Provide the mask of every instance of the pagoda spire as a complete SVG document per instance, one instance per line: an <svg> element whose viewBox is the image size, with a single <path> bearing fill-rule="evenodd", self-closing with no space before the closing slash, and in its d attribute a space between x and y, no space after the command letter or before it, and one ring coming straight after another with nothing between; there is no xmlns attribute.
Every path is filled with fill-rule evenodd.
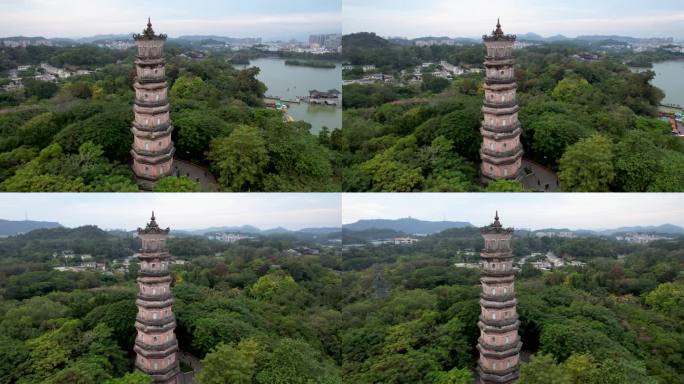
<svg viewBox="0 0 684 384"><path fill-rule="evenodd" d="M483 39L487 50L484 63L486 71L484 90L483 117L481 128L483 139L480 151L481 164L480 168L482 184L488 184L493 181L502 179L518 181L523 179L522 164L523 149L520 141L521 127L518 117L519 108L516 95L517 89L514 67L513 52L516 36L503 34L499 17L495 28L490 35L484 35Z"/></svg>
<svg viewBox="0 0 684 384"><path fill-rule="evenodd" d="M132 166L136 179L141 188L147 190L152 190L159 179L172 174L175 149L172 138L173 127L170 117L170 110L168 96L168 84L166 80L164 45L168 35L162 34L156 34L152 27L151 17L148 17L148 23L142 33L133 35L138 51L135 62L136 68L136 78L133 86L135 90L134 117L131 132L135 137L131 148Z"/></svg>
<svg viewBox="0 0 684 384"><path fill-rule="evenodd" d="M515 272L512 266L513 254L510 243L513 233L513 228L502 228L497 210L494 223L480 230L484 241L484 247L481 252L482 267L480 305L480 315L478 325L481 333L477 346L480 356L478 362L479 384L512 384L519 378L519 355L522 345L519 337L518 330L520 324L517 309L517 301L515 295Z"/></svg>
<svg viewBox="0 0 684 384"><path fill-rule="evenodd" d="M145 230L138 229L138 236L141 241L142 248L138 256L140 263L137 280L138 286L138 293L136 303L138 310L135 325L137 332L134 348L136 354L135 365L141 371L151 376L155 384L178 384L179 367L177 359L178 345L175 333L176 321L173 312L173 298L171 290L172 279L169 272L170 255L166 247L166 240L169 230L159 230L153 211L151 221Z"/></svg>

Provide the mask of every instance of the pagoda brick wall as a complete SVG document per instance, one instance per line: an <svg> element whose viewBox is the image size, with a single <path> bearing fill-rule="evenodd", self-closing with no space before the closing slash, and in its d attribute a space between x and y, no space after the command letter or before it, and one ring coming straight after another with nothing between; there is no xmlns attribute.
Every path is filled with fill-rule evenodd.
<svg viewBox="0 0 684 384"><path fill-rule="evenodd" d="M178 343L174 332L176 323L173 311L173 299L170 286L172 279L169 272L170 255L165 244L169 229L161 229L157 224L153 212L151 220L144 229L138 227L138 236L141 240L142 248L139 255L140 265L138 280L138 293L136 303L138 310L135 325L137 332L134 349L136 356L135 364L137 368L151 376L155 384L178 384L178 378L179 368L176 354L178 350Z"/></svg>
<svg viewBox="0 0 684 384"><path fill-rule="evenodd" d="M501 224L497 213L494 223L481 229L481 234L484 239L485 246L481 253L482 267L479 326L480 332L477 348L479 352L478 368L479 384L506 384L515 382L519 376L519 353L522 346L518 333L519 324L515 294L515 274L512 263L513 256L510 242L513 232L512 228L504 228Z"/></svg>
<svg viewBox="0 0 684 384"><path fill-rule="evenodd" d="M499 22L492 34L483 36L487 52L484 64L486 68L485 72L484 101L482 109L483 117L481 132L483 139L480 151L481 163L480 171L482 182L486 184L492 181L501 179L522 180L522 162L523 150L520 140L521 128L518 118L519 109L516 92L517 88L514 69L513 48L516 37L512 35L504 35Z"/></svg>
<svg viewBox="0 0 684 384"><path fill-rule="evenodd" d="M147 28L139 35L134 36L138 50L135 62L136 66L134 117L133 125L131 129L134 139L131 151L133 171L140 186L144 189L152 189L157 181L161 178L172 174L175 149L171 136L173 130L168 99L168 85L166 81L164 47L166 36L155 34L149 21Z"/></svg>

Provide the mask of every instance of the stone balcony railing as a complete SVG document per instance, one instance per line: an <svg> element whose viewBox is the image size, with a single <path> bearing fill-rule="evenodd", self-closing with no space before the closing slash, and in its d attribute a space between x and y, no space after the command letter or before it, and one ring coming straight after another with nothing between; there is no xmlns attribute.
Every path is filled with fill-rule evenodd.
<svg viewBox="0 0 684 384"><path fill-rule="evenodd" d="M521 348L522 344L519 340L513 341L509 343L501 345L496 345L487 343L481 336L478 340L478 344L483 348L489 350L498 352L502 352Z"/></svg>
<svg viewBox="0 0 684 384"><path fill-rule="evenodd" d="M507 384L513 382L519 378L519 369L516 367L511 367L510 369L502 370L503 371L486 370L481 367L478 367L478 373L480 378L482 382L491 383L498 383Z"/></svg>
<svg viewBox="0 0 684 384"><path fill-rule="evenodd" d="M488 84L507 84L512 83L517 81L514 77L502 77L504 78L498 77L486 77L485 79L485 83Z"/></svg>
<svg viewBox="0 0 684 384"><path fill-rule="evenodd" d="M512 108L518 105L518 101L516 97L514 99L506 101L501 101L497 102L489 100L485 100L483 104L485 107L492 108Z"/></svg>
<svg viewBox="0 0 684 384"><path fill-rule="evenodd" d="M160 73L162 74L153 75L149 75L137 76L137 81L142 84L152 83L163 82L167 79L164 73Z"/></svg>
<svg viewBox="0 0 684 384"><path fill-rule="evenodd" d="M515 147L511 149L505 150L492 150L488 148L485 147L481 148L481 153L483 153L490 156L497 157L509 157L517 155L520 151L522 147Z"/></svg>
<svg viewBox="0 0 684 384"><path fill-rule="evenodd" d="M138 155L143 156L149 156L153 157L165 155L169 153L172 149L172 146L166 146L168 147L163 147L160 149L153 150L147 149L147 150L139 148L135 148L135 146L133 149Z"/></svg>
<svg viewBox="0 0 684 384"><path fill-rule="evenodd" d="M515 294L514 292L510 292L499 294L493 294L482 292L480 294L481 299L487 300L489 301L502 302L509 301L515 298Z"/></svg>
<svg viewBox="0 0 684 384"><path fill-rule="evenodd" d="M169 100L166 98L162 98L159 100L147 100L135 98L135 104L140 107L147 108L154 108L163 107L169 104Z"/></svg>
<svg viewBox="0 0 684 384"><path fill-rule="evenodd" d="M522 126L519 121L516 121L515 124L509 124L501 126L502 125L494 125L487 123L483 121L481 127L482 125L482 128L488 131L498 133L506 133L514 131Z"/></svg>
<svg viewBox="0 0 684 384"><path fill-rule="evenodd" d="M140 277L163 277L168 275L171 273L167 270L144 270L140 269L139 272Z"/></svg>
<svg viewBox="0 0 684 384"><path fill-rule="evenodd" d="M152 344L136 339L135 344L142 349L146 350L155 351L165 351L171 348L177 347L177 340L175 339L159 344Z"/></svg>
<svg viewBox="0 0 684 384"><path fill-rule="evenodd" d="M145 319L143 318L139 315L136 316L136 321L142 324L149 326L161 326L166 325L171 323L175 323L175 315L172 314L169 316L157 319Z"/></svg>
<svg viewBox="0 0 684 384"><path fill-rule="evenodd" d="M168 300L172 298L172 294L170 292L166 292L166 293L157 294L139 293L137 294L137 298L141 300L148 301L164 301Z"/></svg>
<svg viewBox="0 0 684 384"><path fill-rule="evenodd" d="M479 321L483 323L484 325L492 327L504 327L508 326L515 325L518 321L519 316L517 314L507 319L487 319L483 318L480 314L479 319Z"/></svg>

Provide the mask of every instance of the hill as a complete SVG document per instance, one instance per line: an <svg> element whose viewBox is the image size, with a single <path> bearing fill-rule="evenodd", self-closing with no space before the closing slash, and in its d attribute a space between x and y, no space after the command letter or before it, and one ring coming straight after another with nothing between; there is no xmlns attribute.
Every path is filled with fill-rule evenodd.
<svg viewBox="0 0 684 384"><path fill-rule="evenodd" d="M410 218L391 220L380 219L372 220L361 220L351 224L343 225L343 228L354 231L362 231L372 229L388 229L409 234L431 234L436 233L453 228L465 228L474 227L471 223L465 222L441 221L426 221Z"/></svg>
<svg viewBox="0 0 684 384"><path fill-rule="evenodd" d="M600 231L601 234L606 235L612 235L618 233L632 232L643 233L671 234L678 235L684 235L684 228L676 225L670 224L664 224L657 226L629 226L612 229L604 230Z"/></svg>
<svg viewBox="0 0 684 384"><path fill-rule="evenodd" d="M35 221L25 220L20 221L2 220L0 218L0 236L3 237L8 236L12 236L20 234L29 232L33 230L40 229L59 228L63 226L56 222Z"/></svg>
<svg viewBox="0 0 684 384"><path fill-rule="evenodd" d="M388 47L394 45L388 41L378 36L374 33L365 32L355 33L342 36L342 43L343 47L358 48L383 48Z"/></svg>

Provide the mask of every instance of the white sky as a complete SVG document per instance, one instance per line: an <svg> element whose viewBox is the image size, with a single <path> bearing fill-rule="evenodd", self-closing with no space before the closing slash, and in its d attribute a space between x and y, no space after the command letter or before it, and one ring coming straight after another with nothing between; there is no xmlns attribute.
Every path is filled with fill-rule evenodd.
<svg viewBox="0 0 684 384"><path fill-rule="evenodd" d="M343 0L343 33L363 32L375 32L381 36L402 36L410 38L427 36L478 37L491 32L499 16L505 33L520 34L533 32L546 36L561 34L571 37L594 34L609 35L614 34L638 37L667 37L684 38L684 2L680 0L521 0L509 1L434 0Z"/></svg>
<svg viewBox="0 0 684 384"><path fill-rule="evenodd" d="M340 206L341 202L340 194L310 193L304 194L286 193L196 193L192 194L138 193L2 193L0 197L0 218L7 220L23 220L26 214L30 220L55 221L69 227L93 224L105 229L134 229L147 223L153 209L160 225L174 229L198 229L216 226L252 225L264 229L281 226L290 229L299 229L309 227L339 227L341 220Z"/></svg>
<svg viewBox="0 0 684 384"><path fill-rule="evenodd" d="M163 1L141 0L0 0L0 36L80 37L104 34L124 34L143 31L149 15L152 19L154 30L175 37L182 35L218 35L235 37L289 38L306 36L310 33L341 32L341 0L193 0L167 0Z"/></svg>
<svg viewBox="0 0 684 384"><path fill-rule="evenodd" d="M624 226L673 224L684 226L683 194L630 194L624 193L582 194L578 193L556 194L509 193L501 194L467 193L392 193L386 194L364 193L272 193L164 194L158 193L60 194L0 193L0 219L21 220L27 215L30 220L55 221L69 227L92 224L107 229L133 229L146 223L154 209L160 225L174 229L196 229L218 226L252 225L264 229L280 226L290 229L299 229L307 227L335 227L362 219L396 219L408 217L434 221L466 221L478 226L490 224L497 209L504 225L519 228L539 229L543 228L604 229Z"/></svg>
<svg viewBox="0 0 684 384"><path fill-rule="evenodd" d="M365 193L361 194L344 194L342 198L343 205L342 216L344 225L362 219L395 219L409 217L425 220L467 221L477 226L483 226L492 222L497 209L504 226L535 229L550 228L591 229L605 229L636 225L651 225L672 224L684 226L684 206L681 204L683 194L664 194L648 193L634 194L620 193L586 194L577 193L555 194L510 193L498 194L468 193L454 193L374 194Z"/></svg>

